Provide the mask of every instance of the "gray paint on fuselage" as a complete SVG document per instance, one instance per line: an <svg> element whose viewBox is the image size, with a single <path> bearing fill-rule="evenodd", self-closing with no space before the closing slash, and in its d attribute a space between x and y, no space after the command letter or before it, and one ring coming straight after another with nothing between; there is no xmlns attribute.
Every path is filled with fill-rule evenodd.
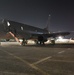
<svg viewBox="0 0 74 75"><path fill-rule="evenodd" d="M17 31L21 31L21 26L23 29L23 31L27 31L30 32L28 31L36 32L47 33L47 31L46 30L35 27L29 25L16 22L10 21L8 19L9 24L10 22L11 27L15 28Z"/></svg>

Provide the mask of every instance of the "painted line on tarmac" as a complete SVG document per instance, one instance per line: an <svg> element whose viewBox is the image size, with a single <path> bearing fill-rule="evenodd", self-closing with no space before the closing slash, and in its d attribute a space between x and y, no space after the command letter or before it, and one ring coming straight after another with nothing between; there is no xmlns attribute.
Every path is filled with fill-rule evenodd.
<svg viewBox="0 0 74 75"><path fill-rule="evenodd" d="M36 65L45 61L52 58L52 56L50 56L45 58L44 58L40 60L33 63L32 64ZM66 51L62 51L58 52L58 54L61 54L65 52ZM54 56L54 55L53 54L53 56Z"/></svg>
<svg viewBox="0 0 74 75"><path fill-rule="evenodd" d="M48 61L59 62L71 63L74 63L74 61L64 60L55 60L52 59Z"/></svg>
<svg viewBox="0 0 74 75"><path fill-rule="evenodd" d="M51 75L45 72L41 69L36 66L37 65L31 64L25 60L9 52L4 50L0 50L12 56L25 64L26 64L35 70L41 73L43 74L41 75Z"/></svg>
<svg viewBox="0 0 74 75"><path fill-rule="evenodd" d="M20 73L12 72L4 71L0 71L0 75L24 75L24 73ZM26 73L26 75L27 75L27 74Z"/></svg>
<svg viewBox="0 0 74 75"><path fill-rule="evenodd" d="M69 50L71 50L71 48L66 49Z"/></svg>
<svg viewBox="0 0 74 75"><path fill-rule="evenodd" d="M36 65L40 63L49 59L53 57L51 56L44 58L32 64Z"/></svg>
<svg viewBox="0 0 74 75"><path fill-rule="evenodd" d="M58 54L61 54L65 52L66 51L62 51L58 52Z"/></svg>

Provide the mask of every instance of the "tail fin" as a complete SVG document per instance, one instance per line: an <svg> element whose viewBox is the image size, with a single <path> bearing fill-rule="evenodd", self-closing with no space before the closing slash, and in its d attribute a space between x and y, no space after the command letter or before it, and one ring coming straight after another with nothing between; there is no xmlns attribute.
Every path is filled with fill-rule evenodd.
<svg viewBox="0 0 74 75"><path fill-rule="evenodd" d="M49 28L50 20L51 15L49 13L49 15L46 26L47 27L43 28L49 32Z"/></svg>

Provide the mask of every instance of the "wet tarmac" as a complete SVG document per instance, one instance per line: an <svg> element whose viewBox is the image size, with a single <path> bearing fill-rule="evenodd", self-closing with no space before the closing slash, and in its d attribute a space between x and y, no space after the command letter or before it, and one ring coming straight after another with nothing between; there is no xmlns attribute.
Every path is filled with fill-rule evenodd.
<svg viewBox="0 0 74 75"><path fill-rule="evenodd" d="M42 46L37 45L33 45L19 46L15 45L17 46L0 46L0 75L74 75L74 44L66 44L62 45L56 44L58 45L40 45Z"/></svg>

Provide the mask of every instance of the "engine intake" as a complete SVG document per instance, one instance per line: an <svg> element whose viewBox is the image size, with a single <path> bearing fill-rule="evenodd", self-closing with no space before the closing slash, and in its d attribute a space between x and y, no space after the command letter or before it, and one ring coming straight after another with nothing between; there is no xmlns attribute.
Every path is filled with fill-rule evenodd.
<svg viewBox="0 0 74 75"><path fill-rule="evenodd" d="M38 41L45 42L47 41L47 38L43 36L38 36Z"/></svg>

